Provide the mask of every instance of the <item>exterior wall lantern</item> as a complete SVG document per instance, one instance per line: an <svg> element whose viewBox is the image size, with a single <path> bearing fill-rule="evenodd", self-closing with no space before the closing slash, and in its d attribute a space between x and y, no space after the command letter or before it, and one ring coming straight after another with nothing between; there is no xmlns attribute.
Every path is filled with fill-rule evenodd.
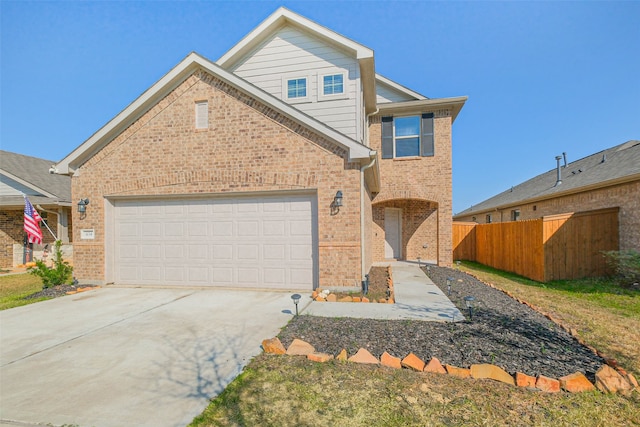
<svg viewBox="0 0 640 427"><path fill-rule="evenodd" d="M86 207L90 202L88 198L84 198L86 199L80 199L78 203L77 204L78 208L78 212L81 214L85 214L86 212Z"/></svg>
<svg viewBox="0 0 640 427"><path fill-rule="evenodd" d="M343 194L341 190L338 190L336 193L330 206L331 210L331 215L336 215L339 211L341 206L342 208L343 204Z"/></svg>

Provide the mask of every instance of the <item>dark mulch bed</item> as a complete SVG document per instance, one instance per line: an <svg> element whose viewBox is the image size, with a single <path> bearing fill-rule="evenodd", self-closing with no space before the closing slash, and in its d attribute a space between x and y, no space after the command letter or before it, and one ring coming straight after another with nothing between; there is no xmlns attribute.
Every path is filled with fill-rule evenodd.
<svg viewBox="0 0 640 427"><path fill-rule="evenodd" d="M378 357L385 351L397 357L403 357L412 352L425 361L435 356L444 364L466 367L478 363L491 363L501 367L510 373L521 372L531 375L543 375L556 378L578 371L585 373L590 380L594 380L596 371L604 361L576 341L573 337L543 315L516 301L505 294L458 270L432 266L428 275L443 292L447 294L446 277L454 278L450 300L468 317L463 298L469 294L476 298L472 321L449 323L403 320L377 320L342 318L325 318L302 315L292 320L281 332L279 336L284 345L288 346L295 337L313 344L317 351L336 354L344 348L352 355L362 346ZM370 277L383 277L377 272Z"/></svg>
<svg viewBox="0 0 640 427"><path fill-rule="evenodd" d="M40 291L25 297L25 299L33 299L46 297L47 298L55 298L67 295L67 292L73 292L78 290L78 288L96 287L92 285L61 285L44 289Z"/></svg>

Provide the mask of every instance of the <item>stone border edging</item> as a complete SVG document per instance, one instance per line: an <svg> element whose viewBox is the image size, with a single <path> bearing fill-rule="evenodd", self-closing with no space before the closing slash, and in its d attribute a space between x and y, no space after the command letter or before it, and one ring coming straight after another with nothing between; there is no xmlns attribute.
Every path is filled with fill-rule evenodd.
<svg viewBox="0 0 640 427"><path fill-rule="evenodd" d="M552 393L562 390L573 393L598 390L604 393L616 393L627 394L639 388L638 383L632 374L625 372L625 376L605 363L596 373L596 381L595 385L589 381L583 373L576 372L557 379L539 375L535 377L518 372L513 376L496 365L488 364L473 364L468 369L442 363L434 356L427 364L412 352L402 359L393 356L385 351L379 360L366 349L360 348L357 353L349 357L345 348L337 356L330 354L316 352L312 345L300 339L294 339L286 350L278 337L262 340L262 347L265 353L279 355L304 356L309 360L320 363L332 360L388 367L394 369L400 369L404 368L418 372L428 372L452 375L461 378L490 379L512 385Z"/></svg>
<svg viewBox="0 0 640 427"><path fill-rule="evenodd" d="M338 299L337 296L328 289L323 290L319 289L314 290L311 297L313 301L322 302L342 302L365 303L372 303L393 304L395 303L393 283L391 268L391 266L387 266L387 288L389 292L389 298L381 298L377 300L371 300L365 296L359 297L346 296Z"/></svg>
<svg viewBox="0 0 640 427"><path fill-rule="evenodd" d="M618 365L617 359L609 357L599 350L589 344L580 337L576 329L570 327L560 320L549 313L526 301L517 297L510 292L500 288L491 283L485 282L475 275L471 273L461 270L459 270L481 282L493 289L500 291L509 297L539 313L558 326L574 338L579 344L588 349L594 354L603 359L607 365L620 375L624 379L628 382L633 389L638 387L638 383L634 376Z"/></svg>

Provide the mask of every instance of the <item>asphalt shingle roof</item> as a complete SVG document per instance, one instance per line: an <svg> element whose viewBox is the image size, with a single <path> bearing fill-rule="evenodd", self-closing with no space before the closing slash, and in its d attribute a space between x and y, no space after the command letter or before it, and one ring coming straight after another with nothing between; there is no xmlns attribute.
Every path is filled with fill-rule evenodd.
<svg viewBox="0 0 640 427"><path fill-rule="evenodd" d="M0 150L0 171L5 171L10 174L23 180L38 188L54 195L55 199L43 197L30 197L32 204L41 203L64 202L71 203L71 178L66 175L50 174L49 169L56 163L53 161ZM2 205L12 204L12 199L19 200L22 204L21 197L2 197Z"/></svg>
<svg viewBox="0 0 640 427"><path fill-rule="evenodd" d="M516 205L532 199L545 198L552 198L555 194L570 191L577 191L581 188L605 183L640 174L640 141L632 140L596 153L561 167L562 183L556 186L557 176L557 168L552 169L501 193L477 204L455 215L457 217L482 212L496 208Z"/></svg>

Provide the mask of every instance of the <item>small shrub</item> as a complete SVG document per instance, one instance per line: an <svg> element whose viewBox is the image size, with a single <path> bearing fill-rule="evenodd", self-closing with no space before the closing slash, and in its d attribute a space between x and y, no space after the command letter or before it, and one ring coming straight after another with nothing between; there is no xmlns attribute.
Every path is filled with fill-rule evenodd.
<svg viewBox="0 0 640 427"><path fill-rule="evenodd" d="M58 240L54 243L53 258L53 267L49 267L41 260L36 260L36 266L29 269L29 273L41 278L43 283L43 289L64 284L71 284L73 267L70 266L69 263L63 260L61 248L62 242Z"/></svg>
<svg viewBox="0 0 640 427"><path fill-rule="evenodd" d="M608 251L604 253L607 263L611 266L620 278L623 283L627 285L640 282L640 252L631 248L630 250L620 251Z"/></svg>

